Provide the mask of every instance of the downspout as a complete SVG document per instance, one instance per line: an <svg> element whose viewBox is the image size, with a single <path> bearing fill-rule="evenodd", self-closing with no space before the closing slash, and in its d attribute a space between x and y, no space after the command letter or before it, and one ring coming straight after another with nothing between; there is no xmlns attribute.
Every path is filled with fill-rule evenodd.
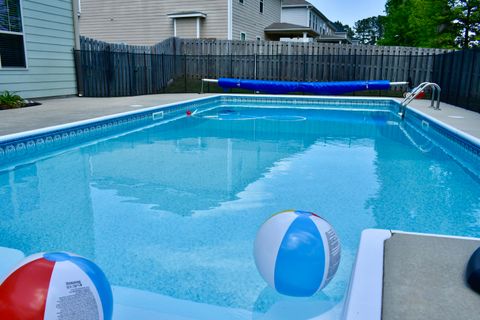
<svg viewBox="0 0 480 320"><path fill-rule="evenodd" d="M233 7L232 0L228 0L227 9L227 38L228 40L232 40L233 38L233 21L232 23L233 15Z"/></svg>
<svg viewBox="0 0 480 320"><path fill-rule="evenodd" d="M80 50L80 40L79 21L79 16L80 12L79 7L79 1L81 0L72 0L73 21L74 37L74 49L76 50Z"/></svg>
<svg viewBox="0 0 480 320"><path fill-rule="evenodd" d="M77 94L80 97L84 95L83 78L82 69L79 60L79 53L75 51L82 49L81 48L80 42L79 19L80 11L79 4L80 0L72 0L72 8L73 22L74 44L74 55L75 75Z"/></svg>

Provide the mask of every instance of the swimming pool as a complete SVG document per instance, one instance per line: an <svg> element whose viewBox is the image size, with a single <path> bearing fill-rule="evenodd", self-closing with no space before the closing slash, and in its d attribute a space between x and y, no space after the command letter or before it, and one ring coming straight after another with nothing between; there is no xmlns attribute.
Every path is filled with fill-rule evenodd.
<svg viewBox="0 0 480 320"><path fill-rule="evenodd" d="M344 298L361 231L367 228L377 228L480 237L480 204L479 145L457 135L419 114L409 111L404 122L397 116L398 104L388 99L330 99L299 97L293 98L261 96L218 96L162 108L157 108L66 126L0 139L0 246L15 248L28 254L41 251L60 250L71 251L92 259L100 265L113 285L156 293L160 295L230 310L235 319L267 319L340 318ZM291 208L314 211L328 220L336 229L342 245L342 260L336 276L322 292L309 299L294 299L281 296L268 288L255 269L252 253L255 234L263 221L276 212ZM223 318L210 313L210 319Z"/></svg>

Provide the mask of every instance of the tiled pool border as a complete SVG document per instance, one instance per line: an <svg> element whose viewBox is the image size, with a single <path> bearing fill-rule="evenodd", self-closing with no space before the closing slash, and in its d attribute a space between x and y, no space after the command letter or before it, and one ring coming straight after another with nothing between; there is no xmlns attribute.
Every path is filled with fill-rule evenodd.
<svg viewBox="0 0 480 320"><path fill-rule="evenodd" d="M407 108L406 113L406 120L414 122L421 126L423 120L428 122L429 129L431 128L435 129L438 134L452 142L459 144L462 147L476 156L480 156L480 140L444 123L429 116L415 109Z"/></svg>
<svg viewBox="0 0 480 320"><path fill-rule="evenodd" d="M129 129L155 123L151 116L158 112L163 112L163 117L184 114L188 110L203 107L215 103L259 103L263 105L288 105L292 104L309 107L316 107L334 109L338 106L340 110L348 105L350 110L376 109L387 109L396 113L399 109L399 103L391 98L383 98L347 97L343 98L333 97L252 95L239 95L221 94L182 102L168 104L81 121L3 136L0 136L0 163L6 160L23 156L36 151L44 149L46 145L53 146L57 149L87 139L99 138L119 129ZM480 157L480 140L466 134L414 109L407 108L405 120L417 122L428 121L429 125L444 137L460 146L475 157Z"/></svg>

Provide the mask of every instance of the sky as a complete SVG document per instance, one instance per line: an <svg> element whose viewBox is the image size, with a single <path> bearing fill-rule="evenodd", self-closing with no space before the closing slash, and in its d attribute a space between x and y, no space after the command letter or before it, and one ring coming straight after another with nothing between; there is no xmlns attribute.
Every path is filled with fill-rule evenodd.
<svg viewBox="0 0 480 320"><path fill-rule="evenodd" d="M384 14L384 11L386 0L307 0L320 10L327 18L333 22L338 20L344 24L347 24L352 27L356 21L373 16L375 16Z"/></svg>

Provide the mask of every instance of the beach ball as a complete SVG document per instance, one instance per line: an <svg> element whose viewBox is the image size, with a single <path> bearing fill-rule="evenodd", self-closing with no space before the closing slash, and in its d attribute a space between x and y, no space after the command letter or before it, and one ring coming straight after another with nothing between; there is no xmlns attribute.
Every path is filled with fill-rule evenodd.
<svg viewBox="0 0 480 320"><path fill-rule="evenodd" d="M92 320L108 320L112 319L113 301L111 287L106 277L99 267L88 259L66 252L37 253L24 259L0 284L0 319L21 320L85 319Z"/></svg>
<svg viewBox="0 0 480 320"><path fill-rule="evenodd" d="M312 212L289 210L273 215L262 225L257 234L254 245L254 256L257 269L266 282L279 293L290 296L303 297L311 296L326 286L334 276L338 268L340 260L340 244L334 228L324 219Z"/></svg>

